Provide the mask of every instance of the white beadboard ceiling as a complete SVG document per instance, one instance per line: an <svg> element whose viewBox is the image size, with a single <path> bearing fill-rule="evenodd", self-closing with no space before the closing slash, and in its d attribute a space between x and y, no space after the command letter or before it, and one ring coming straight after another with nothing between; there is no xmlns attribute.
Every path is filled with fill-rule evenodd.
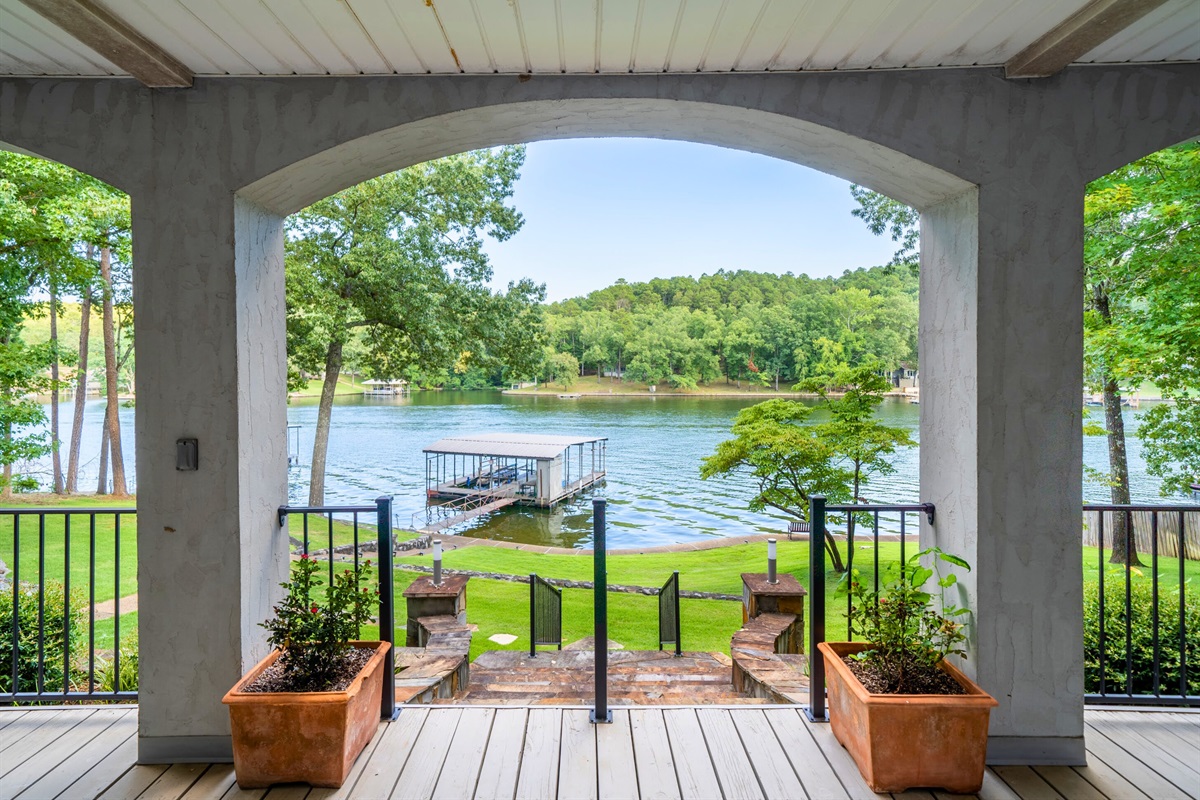
<svg viewBox="0 0 1200 800"><path fill-rule="evenodd" d="M199 76L422 74L676 73L888 69L1001 64L1087 4L1088 0L648 0L96 0L101 5ZM16 0L0 0L0 74L98 76L125 74L121 69ZM1170 0L1079 59L1078 63L1200 61L1200 0Z"/></svg>

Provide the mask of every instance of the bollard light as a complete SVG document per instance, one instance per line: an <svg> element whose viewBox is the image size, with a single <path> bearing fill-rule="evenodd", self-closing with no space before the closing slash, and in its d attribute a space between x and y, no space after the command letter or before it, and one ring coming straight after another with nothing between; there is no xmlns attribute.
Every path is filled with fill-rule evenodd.
<svg viewBox="0 0 1200 800"><path fill-rule="evenodd" d="M435 586L440 586L442 578L442 544L441 540L434 540L433 545L433 582Z"/></svg>
<svg viewBox="0 0 1200 800"><path fill-rule="evenodd" d="M772 538L767 540L768 546L768 581L771 585L777 583L777 547L776 540Z"/></svg>

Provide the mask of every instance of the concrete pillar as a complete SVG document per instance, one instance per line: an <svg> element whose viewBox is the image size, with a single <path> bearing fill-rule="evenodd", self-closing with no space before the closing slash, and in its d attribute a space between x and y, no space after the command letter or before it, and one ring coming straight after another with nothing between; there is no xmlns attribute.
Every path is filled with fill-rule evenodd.
<svg viewBox="0 0 1200 800"><path fill-rule="evenodd" d="M286 501L286 378L282 219L236 198L211 176L218 171L201 158L192 158L187 174L165 171L154 190L134 198L135 328L139 394L136 408L137 442L140 641L139 760L144 763L230 760L229 719L220 699L243 672L266 653L265 631L257 626L268 617L287 572L287 535L277 524L275 509ZM175 469L175 441L183 436L198 439L199 470L184 473Z"/></svg>
<svg viewBox="0 0 1200 800"><path fill-rule="evenodd" d="M423 639L421 626L419 620L424 617L445 616L454 616L460 625L466 625L466 589L470 576L455 575L444 577L440 585L434 585L432 576L420 576L403 593L407 607L406 647L423 647L427 644Z"/></svg>
<svg viewBox="0 0 1200 800"><path fill-rule="evenodd" d="M922 382L920 439L921 499L937 504L935 526L922 525L922 545L934 544L967 558L974 571L960 577L959 590L974 614L968 660L961 666L1001 703L992 713L988 756L990 763L1083 764L1082 566L1080 557L1082 329L1082 183L1031 172L1028 177L986 184L922 212L920 351Z"/></svg>

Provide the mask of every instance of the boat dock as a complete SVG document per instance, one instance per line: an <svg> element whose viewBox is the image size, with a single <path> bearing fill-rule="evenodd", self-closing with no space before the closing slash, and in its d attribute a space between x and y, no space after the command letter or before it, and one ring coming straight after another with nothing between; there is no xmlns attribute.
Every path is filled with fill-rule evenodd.
<svg viewBox="0 0 1200 800"><path fill-rule="evenodd" d="M444 529L505 506L518 504L549 508L572 497L605 479L607 437L568 436L535 434L488 433L442 439L426 448L426 496L431 508L448 508L456 512L452 516L427 526L423 531Z"/></svg>

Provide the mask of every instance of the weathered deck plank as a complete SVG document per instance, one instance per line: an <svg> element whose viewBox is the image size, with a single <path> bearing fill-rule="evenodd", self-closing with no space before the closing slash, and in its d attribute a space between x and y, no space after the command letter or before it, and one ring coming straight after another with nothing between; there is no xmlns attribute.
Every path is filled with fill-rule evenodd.
<svg viewBox="0 0 1200 800"><path fill-rule="evenodd" d="M616 708L612 725L592 726L584 708L493 708L444 706L406 708L396 723L381 726L340 790L314 789L296 783L267 790L239 790L230 764L137 766L136 709L110 707L0 710L0 734L8 748L0 756L0 797L22 800L93 800L97 797L146 800L341 800L354 797L435 798L479 797L646 798L776 797L801 798L888 797L869 792L850 759L826 725L811 725L794 707ZM1086 715L1087 767L998 767L987 771L979 800L1138 800L1200 796L1196 752L1200 734L1200 714L1089 710ZM949 800L950 795L918 789L890 796L901 800Z"/></svg>
<svg viewBox="0 0 1200 800"><path fill-rule="evenodd" d="M1141 790L1157 800L1189 800L1189 796L1170 781L1098 730L1088 721L1085 725L1085 733L1088 751L1104 762L1114 770L1135 784Z"/></svg>
<svg viewBox="0 0 1200 800"><path fill-rule="evenodd" d="M477 800L495 800L514 797L518 780L523 749L528 711L523 708L497 709L493 720L491 734L474 795Z"/></svg>
<svg viewBox="0 0 1200 800"><path fill-rule="evenodd" d="M724 797L728 800L762 800L765 796L731 717L727 709L698 709L697 714Z"/></svg>
<svg viewBox="0 0 1200 800"><path fill-rule="evenodd" d="M440 720L434 724L423 727L399 776L395 793L401 793L402 797L429 798L432 794L446 761L446 756L463 715L459 714L452 719Z"/></svg>
<svg viewBox="0 0 1200 800"><path fill-rule="evenodd" d="M446 753L445 763L432 796L436 800L461 800L474 795L490 737L495 710L483 708L466 708L459 719L452 742Z"/></svg>
<svg viewBox="0 0 1200 800"><path fill-rule="evenodd" d="M395 786L398 778L425 724L430 710L411 706L404 709L396 721L388 724L384 735L376 749L383 757L371 759L350 792L350 797L388 797Z"/></svg>
<svg viewBox="0 0 1200 800"><path fill-rule="evenodd" d="M596 725L597 766L599 794L603 797L636 797L638 793L637 772L628 709L613 710L613 723ZM588 721L588 711L576 711L583 719Z"/></svg>
<svg viewBox="0 0 1200 800"><path fill-rule="evenodd" d="M107 759L120 747L135 736L137 727L136 712L126 709L126 714L77 750L70 756L44 773L20 795L28 798L59 797L70 787L83 779ZM91 792L91 797L100 792L106 784ZM116 779L120 775L113 775L108 782ZM132 754L128 764L133 764Z"/></svg>
<svg viewBox="0 0 1200 800"><path fill-rule="evenodd" d="M558 797L582 800L589 800L598 797L597 728L588 718L587 713L576 709L563 712L559 762Z"/></svg>
<svg viewBox="0 0 1200 800"><path fill-rule="evenodd" d="M848 795L841 782L808 731L808 727L800 712L793 709L774 711L765 715L799 777L809 797L825 800L847 800Z"/></svg>
<svg viewBox="0 0 1200 800"><path fill-rule="evenodd" d="M10 760L7 756L0 760L15 765L0 778L0 798L14 798L100 735L103 731L129 713L122 709L101 709L80 722L47 746L36 751L22 761Z"/></svg>
<svg viewBox="0 0 1200 800"><path fill-rule="evenodd" d="M1035 772L1061 795L1067 798L1082 800L1107 800L1106 795L1072 768L1065 766L1055 766L1047 767L1034 767Z"/></svg>
<svg viewBox="0 0 1200 800"><path fill-rule="evenodd" d="M631 708L629 714L634 753L637 766L638 796L643 800L681 800L681 794L673 763L672 748L662 710L651 708Z"/></svg>
<svg viewBox="0 0 1200 800"><path fill-rule="evenodd" d="M524 748L521 755L520 769L515 796L519 800L545 800L556 796L559 764L559 738L561 731L563 710L556 708L535 708L528 711Z"/></svg>
<svg viewBox="0 0 1200 800"><path fill-rule="evenodd" d="M676 771L682 797L686 800L703 800L721 796L720 786L696 712L692 709L664 709L662 713L671 743L672 758Z"/></svg>
<svg viewBox="0 0 1200 800"><path fill-rule="evenodd" d="M753 712L730 715L741 738L763 791L768 798L784 797L791 798L804 798L807 793L780 744L767 718L766 712L760 710Z"/></svg>
<svg viewBox="0 0 1200 800"><path fill-rule="evenodd" d="M999 766L994 768L995 773L1023 800L1063 800L1062 796L1055 789L1030 767L1026 766Z"/></svg>

